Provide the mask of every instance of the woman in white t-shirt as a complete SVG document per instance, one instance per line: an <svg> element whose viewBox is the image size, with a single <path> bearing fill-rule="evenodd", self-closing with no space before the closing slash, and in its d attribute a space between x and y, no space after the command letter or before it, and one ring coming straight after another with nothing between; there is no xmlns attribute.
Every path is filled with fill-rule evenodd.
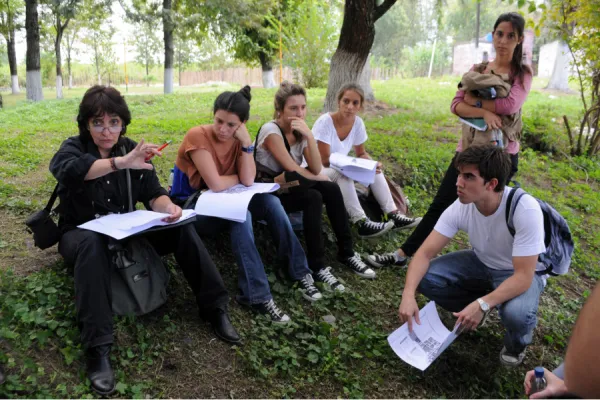
<svg viewBox="0 0 600 400"><path fill-rule="evenodd" d="M394 202L387 182L382 171L383 165L378 161L375 180L370 186L375 198L388 219L388 223L380 223L369 220L361 206L356 191L353 180L330 167L329 158L332 153L347 155L352 149L359 158L371 159L365 148L365 143L368 139L364 122L357 114L362 108L364 100L364 91L358 84L350 83L342 86L337 95L338 103L338 110L334 113L326 113L319 117L313 126L312 130L317 140L322 163L325 167L321 172L338 184L342 192L346 209L352 223L358 224L359 235L366 237L373 237L378 236L392 229L407 229L418 225L421 218L414 219L400 213Z"/></svg>

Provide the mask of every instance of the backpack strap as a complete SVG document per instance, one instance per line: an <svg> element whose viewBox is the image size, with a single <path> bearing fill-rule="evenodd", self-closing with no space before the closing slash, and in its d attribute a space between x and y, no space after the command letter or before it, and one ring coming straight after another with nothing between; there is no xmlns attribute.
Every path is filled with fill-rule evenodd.
<svg viewBox="0 0 600 400"><path fill-rule="evenodd" d="M519 201L523 195L527 194L524 190L519 187L513 187L509 193L506 204L505 215L506 224L510 234L514 237L515 233L514 222L514 214Z"/></svg>
<svg viewBox="0 0 600 400"><path fill-rule="evenodd" d="M272 121L278 128L280 130L284 143L285 146L288 153L291 153L291 148L285 134L279 125L274 121ZM256 154L258 146L260 132L264 123L259 129L256 136L253 156L255 161L256 161Z"/></svg>
<svg viewBox="0 0 600 400"><path fill-rule="evenodd" d="M131 185L132 187L131 180L131 176L130 171L127 167L126 172L127 191L128 195L128 208L129 212L130 212L134 211L132 197L132 192ZM124 157L127 153L124 145L120 148L123 155Z"/></svg>
<svg viewBox="0 0 600 400"><path fill-rule="evenodd" d="M45 208L43 209L45 210L50 214L52 210L52 208L56 200L58 195L57 193L59 185L58 183L57 183L51 196Z"/></svg>

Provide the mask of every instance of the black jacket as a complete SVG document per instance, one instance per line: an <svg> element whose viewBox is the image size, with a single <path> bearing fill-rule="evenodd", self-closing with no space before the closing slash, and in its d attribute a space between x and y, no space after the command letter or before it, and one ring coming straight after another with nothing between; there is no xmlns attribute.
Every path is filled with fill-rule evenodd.
<svg viewBox="0 0 600 400"><path fill-rule="evenodd" d="M122 213L128 211L128 199L126 181L126 174L124 170L116 171L96 179L85 181L84 179L93 163L101 157L97 147L92 141L82 142L79 136L75 136L64 141L58 151L51 160L49 169L59 183L58 193L60 200L60 204L58 208L59 218L59 226L64 232L90 220L111 213ZM147 209L151 209L148 202L162 195L168 195L167 191L161 186L157 176L155 170L137 170L131 169L132 193L134 208L136 202L143 202ZM130 152L136 146L135 142L125 137L121 137L111 151L110 157L122 156L121 146L125 146L125 153Z"/></svg>

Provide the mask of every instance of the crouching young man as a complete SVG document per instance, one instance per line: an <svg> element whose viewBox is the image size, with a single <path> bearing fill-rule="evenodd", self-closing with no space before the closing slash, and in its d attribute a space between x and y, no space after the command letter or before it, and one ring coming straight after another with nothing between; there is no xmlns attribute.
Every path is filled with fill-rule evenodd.
<svg viewBox="0 0 600 400"><path fill-rule="evenodd" d="M538 254L545 252L543 216L540 206L533 197L526 195L519 201L514 216L515 236L509 232L505 219L505 207L510 188L506 187L506 182L511 170L511 159L501 148L490 146L468 148L457 157L455 165L459 172L457 183L458 200L445 210L431 233L415 255L408 268L399 315L402 322L407 322L412 332L412 316L419 323L419 311L415 298L416 290L454 314L463 332L476 329L493 307L497 307L502 323L506 330L500 361L506 366L518 366L523 360L526 348L531 342L537 319L538 300L545 284L544 278L535 271L544 269L543 265L538 263ZM468 234L472 249L452 252L434 259L460 229Z"/></svg>

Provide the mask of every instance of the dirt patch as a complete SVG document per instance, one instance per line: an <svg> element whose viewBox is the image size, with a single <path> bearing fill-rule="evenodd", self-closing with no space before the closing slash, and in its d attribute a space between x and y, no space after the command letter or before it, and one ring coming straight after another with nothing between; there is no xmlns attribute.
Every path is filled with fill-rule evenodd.
<svg viewBox="0 0 600 400"><path fill-rule="evenodd" d="M403 109L397 108L382 101L374 100L376 101L365 102L361 113L364 119L376 117L380 117L392 115L405 111Z"/></svg>
<svg viewBox="0 0 600 400"><path fill-rule="evenodd" d="M0 213L0 269L5 270L11 267L17 275L26 275L39 270L43 267L54 263L61 259L57 249L57 245L43 251L34 246L33 236L28 233L25 226L24 221L26 217L13 215L2 210Z"/></svg>

